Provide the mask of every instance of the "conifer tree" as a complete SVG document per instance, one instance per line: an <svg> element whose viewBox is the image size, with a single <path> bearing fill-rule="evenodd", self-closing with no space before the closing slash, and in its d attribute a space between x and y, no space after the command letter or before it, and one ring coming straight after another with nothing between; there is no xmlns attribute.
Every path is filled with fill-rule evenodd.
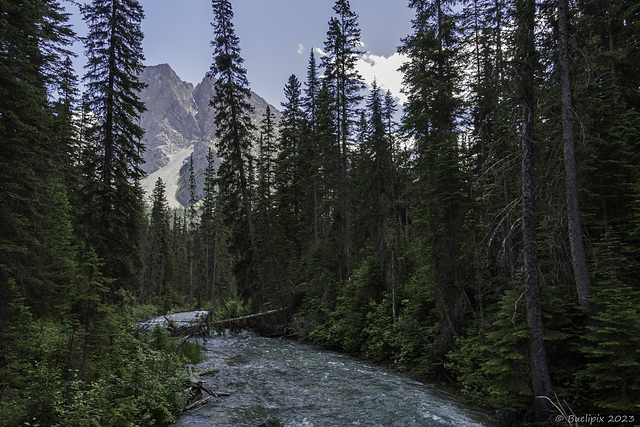
<svg viewBox="0 0 640 427"><path fill-rule="evenodd" d="M193 154L191 154L189 161L189 199L188 212L189 222L188 226L189 240L189 304L193 303L194 283L194 266L196 255L196 237L197 231L196 220L197 214L196 201L196 192L195 173L193 163Z"/></svg>
<svg viewBox="0 0 640 427"><path fill-rule="evenodd" d="M258 242L258 260L264 281L264 287L271 304L284 305L280 297L286 281L286 265L288 253L285 249L286 245L285 230L290 227L296 229L294 222L290 223L283 228L280 221L282 216L287 216L277 201L276 186L282 178L279 168L282 166L278 158L278 140L279 136L276 132L275 116L268 105L259 127L259 156L257 160L257 180L255 201L256 235Z"/></svg>
<svg viewBox="0 0 640 427"><path fill-rule="evenodd" d="M459 136L456 127L456 120L459 115L460 101L457 96L460 71L458 61L460 41L456 32L454 17L445 1L413 0L410 4L417 14L412 23L414 33L404 39L400 51L408 56L410 61L401 67L404 76L405 90L408 100L403 115L403 131L414 140L416 157L414 171L416 180L413 198L413 227L420 238L416 242L424 267L421 273L426 288L436 287L439 300L431 302L442 307L439 314L442 331L441 348L434 351L445 351L451 348L455 336L459 331L464 313L456 304L461 295L468 271L456 262L462 255L463 237L462 226L468 206L468 197L465 190L467 180L465 176L458 141Z"/></svg>
<svg viewBox="0 0 640 427"><path fill-rule="evenodd" d="M234 14L229 0L212 0L214 18L213 63L211 67L211 76L216 79L214 84L215 92L211 104L215 111L216 135L218 139L217 152L221 160L218 172L218 185L227 223L232 232L232 240L235 252L239 259L236 268L237 277L242 280L244 297L252 297L261 285L260 280L260 272L254 262L257 246L252 210L251 184L250 179L252 160L251 150L253 125L250 116L252 108L248 101L250 94L246 71L242 66L243 60L240 54L239 40L235 33L232 21ZM264 289L261 294L263 304L265 298Z"/></svg>
<svg viewBox="0 0 640 427"><path fill-rule="evenodd" d="M301 148L300 158L307 162L301 166L301 171L307 178L306 183L302 187L305 191L306 196L304 206L304 213L303 217L310 221L308 225L308 232L311 237L308 241L313 244L313 248L319 244L319 233L320 229L319 216L319 180L318 137L316 130L316 124L318 120L318 98L321 87L321 83L318 77L318 72L313 49L311 49L307 72L307 79L305 83L303 105L306 118L307 137L304 144Z"/></svg>
<svg viewBox="0 0 640 427"><path fill-rule="evenodd" d="M311 50L307 69L307 79L305 83L306 88L304 91L304 107L309 125L310 128L313 132L313 127L316 120L317 103L317 99L320 88L320 82L318 76L318 70L313 49Z"/></svg>
<svg viewBox="0 0 640 427"><path fill-rule="evenodd" d="M640 379L640 321L638 306L640 302L640 292L629 283L634 283L631 257L633 252L620 238L614 230L610 229L595 248L599 260L594 276L594 297L592 301L595 323L588 326L579 350L585 354L588 362L578 372L578 377L584 379L594 393L594 402L598 407L609 410L634 412L640 409L640 392L636 385Z"/></svg>
<svg viewBox="0 0 640 427"><path fill-rule="evenodd" d="M142 191L138 181L144 176L141 168L144 146L141 141L144 131L139 124L140 115L146 109L139 98L139 93L145 86L138 78L143 68L143 60L141 23L144 17L143 9L137 0L96 0L82 6L81 10L90 32L85 40L85 50L88 61L84 81L86 88L87 106L97 120L89 130L85 147L85 165L88 169L84 178L83 198L85 202L83 209L85 232L91 245L95 248L97 255L104 260L104 276L116 279L112 291L119 287L129 291L137 291L137 273L140 267L140 252L143 211Z"/></svg>
<svg viewBox="0 0 640 427"><path fill-rule="evenodd" d="M387 263L386 256L392 203L391 194L392 163L390 142L387 135L384 114L384 109L382 93L375 80L372 85L370 94L367 99L366 110L362 112L359 161L354 163L354 178L359 188L354 216L355 226L361 229L360 236L354 236L354 240L359 239L360 243L359 247L365 247L369 245L373 251L373 258L377 263L377 267L382 276L377 279L380 287L379 292L386 290Z"/></svg>
<svg viewBox="0 0 640 427"><path fill-rule="evenodd" d="M330 19L325 46L326 56L322 58L322 63L325 68L324 76L332 94L337 146L340 154L339 172L337 186L337 196L338 214L335 218L339 232L337 241L339 258L338 269L338 276L340 280L347 281L350 274L349 259L350 252L349 231L349 173L350 139L352 132L352 127L359 117L356 108L362 98L360 92L364 86L362 78L356 68L356 63L360 52L361 34L358 22L358 15L352 11L348 0L337 0L333 7L335 16Z"/></svg>
<svg viewBox="0 0 640 427"><path fill-rule="evenodd" d="M168 284L171 280L172 262L173 264L169 235L170 232L168 204L166 196L166 186L162 179L158 177L151 195L151 211L148 236L145 240L146 251L145 270L145 278L141 292L141 302L145 303L149 297L155 297L162 298L167 290Z"/></svg>
<svg viewBox="0 0 640 427"><path fill-rule="evenodd" d="M271 216L274 204L273 196L275 184L276 154L275 115L271 110L270 106L267 105L265 112L260 124L259 131L260 135L259 140L259 156L257 160L257 181L256 210L265 213L272 220Z"/></svg>
<svg viewBox="0 0 640 427"><path fill-rule="evenodd" d="M279 125L279 130L275 188L280 225L287 234L287 239L295 249L295 254L291 254L299 259L302 249L303 242L301 241L303 233L301 223L309 220L302 215L305 190L310 186L308 174L311 167L309 156L313 155L311 147L305 146L310 139L306 133L306 126L303 105L301 83L295 75L291 75L284 89L284 93L286 101L282 103L282 119Z"/></svg>
<svg viewBox="0 0 640 427"><path fill-rule="evenodd" d="M212 149L210 147L207 154L207 166L205 170L201 217L201 225L200 229L205 246L205 276L206 292L209 296L209 300L213 306L216 300L217 287L225 263L226 243L227 238L225 230L222 224L220 208L220 202L216 185L216 158Z"/></svg>

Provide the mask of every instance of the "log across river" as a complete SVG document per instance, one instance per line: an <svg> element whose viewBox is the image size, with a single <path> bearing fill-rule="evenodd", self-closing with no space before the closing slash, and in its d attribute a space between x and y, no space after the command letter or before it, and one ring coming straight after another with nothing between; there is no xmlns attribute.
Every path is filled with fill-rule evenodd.
<svg viewBox="0 0 640 427"><path fill-rule="evenodd" d="M224 334L203 340L206 350L205 361L195 368L199 371L213 372L200 378L207 390L223 392L224 396L210 399L206 405L183 413L175 426L257 426L267 419L277 420L283 426L453 426L494 426L491 417L465 404L442 386L422 383L403 375L353 358L343 354L320 349L314 346L291 340L259 337L251 333L243 332L236 334Z"/></svg>

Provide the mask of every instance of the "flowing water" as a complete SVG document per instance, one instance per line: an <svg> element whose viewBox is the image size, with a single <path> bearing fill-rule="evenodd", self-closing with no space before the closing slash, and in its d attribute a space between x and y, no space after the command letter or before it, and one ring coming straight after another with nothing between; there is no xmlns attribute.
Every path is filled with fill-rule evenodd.
<svg viewBox="0 0 640 427"><path fill-rule="evenodd" d="M198 370L215 369L218 373L200 378L210 390L231 392L230 396L213 399L205 406L184 413L175 426L256 426L268 418L276 419L284 426L470 426L487 426L493 424L490 417L465 405L453 395L436 386L422 383L400 374L343 355L291 340L259 337L249 333L223 335L205 340L206 360L198 366Z"/></svg>

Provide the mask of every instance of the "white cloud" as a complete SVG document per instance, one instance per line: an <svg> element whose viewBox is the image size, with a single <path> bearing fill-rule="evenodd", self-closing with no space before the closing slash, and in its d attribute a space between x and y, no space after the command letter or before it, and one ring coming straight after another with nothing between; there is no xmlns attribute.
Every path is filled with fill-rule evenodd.
<svg viewBox="0 0 640 427"><path fill-rule="evenodd" d="M385 92L389 89L398 103L403 104L406 100L406 96L401 93L402 83L402 73L398 70L403 63L407 60L406 56L396 52L389 57L374 54L368 50L359 60L356 66L357 69L363 77L368 87L370 88L375 78L379 87Z"/></svg>
<svg viewBox="0 0 640 427"><path fill-rule="evenodd" d="M298 46L297 53L299 54L303 54L304 50L304 46L301 42Z"/></svg>
<svg viewBox="0 0 640 427"><path fill-rule="evenodd" d="M328 55L325 51L318 47L316 47L312 50L314 50L315 54L319 55L321 57L327 56Z"/></svg>

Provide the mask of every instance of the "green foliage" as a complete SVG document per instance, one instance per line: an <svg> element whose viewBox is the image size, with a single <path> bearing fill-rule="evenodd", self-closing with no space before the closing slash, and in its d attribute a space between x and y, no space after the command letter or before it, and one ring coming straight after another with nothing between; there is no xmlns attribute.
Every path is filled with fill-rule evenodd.
<svg viewBox="0 0 640 427"><path fill-rule="evenodd" d="M203 359L201 346L193 342L181 352L179 359L164 363L179 344L164 331L141 334L126 325L115 325L116 330L112 337L112 345L88 348L92 361L91 372L85 372L72 368L71 361L75 351L74 347L83 341L76 338L77 332L69 325L53 320L39 319L28 332L29 345L21 349L20 364L5 372L6 385L0 410L0 424L5 425L19 425L26 421L32 424L68 426L82 425L145 426L163 425L175 421L183 403L178 397L186 377L181 368L182 363L196 363ZM92 380L82 379L89 374Z"/></svg>
<svg viewBox="0 0 640 427"><path fill-rule="evenodd" d="M230 299L221 304L217 305L214 312L214 317L217 319L226 319L239 317L251 314L251 301L243 303L235 299Z"/></svg>
<svg viewBox="0 0 640 427"><path fill-rule="evenodd" d="M185 208L189 206L190 195L189 178L189 167L190 163L186 162L182 166L179 171L177 184L177 188L175 196L178 202ZM204 187L205 173L204 169L198 169L200 168L194 170L194 174L196 194L196 200L200 200L204 195Z"/></svg>
<svg viewBox="0 0 640 427"><path fill-rule="evenodd" d="M627 249L614 230L609 230L595 248L598 259L598 265L593 283L593 292L591 297L594 325L589 325L584 335L581 350L586 356L587 362L578 373L578 377L584 380L595 393L597 397L595 404L600 408L618 411L638 411L640 407L640 324L640 293L637 288L632 286L628 280L631 272Z"/></svg>
<svg viewBox="0 0 640 427"><path fill-rule="evenodd" d="M340 285L335 306L330 312L326 322L316 328L310 335L313 340L351 352L359 352L363 350L368 335L363 332L368 324L368 318L372 309L377 305L376 300L379 296L380 278L379 266L374 257L370 256L363 263L348 282Z"/></svg>
<svg viewBox="0 0 640 427"><path fill-rule="evenodd" d="M468 396L477 404L486 404L487 391L491 385L490 376L485 374L482 369L482 365L488 358L488 354L483 348L483 344L478 333L475 329L474 331L469 331L469 337L461 339L458 343L455 349L451 350L447 355L448 362L444 365L455 377L460 384L463 392Z"/></svg>
<svg viewBox="0 0 640 427"><path fill-rule="evenodd" d="M369 310L366 315L366 323L363 331L366 336L366 340L362 347L363 352L367 357L377 361L386 362L394 359L397 342L397 330L393 323L392 314L392 303L390 294L385 294L380 303L370 302Z"/></svg>
<svg viewBox="0 0 640 427"><path fill-rule="evenodd" d="M139 1L95 0L89 4L83 4L80 8L89 30L87 37L83 39L88 62L84 78L86 106L97 119L83 131L82 183L78 198L82 226L85 236L100 258L104 259L103 274L116 280L112 284L112 292L121 288L137 293L139 274L142 265L141 248L143 221L143 191L139 182L144 175L141 167L144 148L142 140L144 132L139 123L141 114L146 110L144 104L139 98L139 93L146 86L138 80L143 68L141 21L145 16Z"/></svg>
<svg viewBox="0 0 640 427"><path fill-rule="evenodd" d="M401 308L397 323L398 343L394 361L404 365L412 365L419 364L422 370L437 370L442 361L442 313L437 291L433 285L431 280L428 266L424 265L417 269L405 285L401 302Z"/></svg>
<svg viewBox="0 0 640 427"><path fill-rule="evenodd" d="M491 383L487 389L491 406L498 409L502 416L506 416L510 413L516 413L528 406L532 393L529 380L530 376L529 364L526 356L529 348L529 331L527 327L524 294L522 290L508 290L499 305L499 310L496 314L492 330L486 333L487 343L480 347L487 356L481 364L481 372L489 378Z"/></svg>

